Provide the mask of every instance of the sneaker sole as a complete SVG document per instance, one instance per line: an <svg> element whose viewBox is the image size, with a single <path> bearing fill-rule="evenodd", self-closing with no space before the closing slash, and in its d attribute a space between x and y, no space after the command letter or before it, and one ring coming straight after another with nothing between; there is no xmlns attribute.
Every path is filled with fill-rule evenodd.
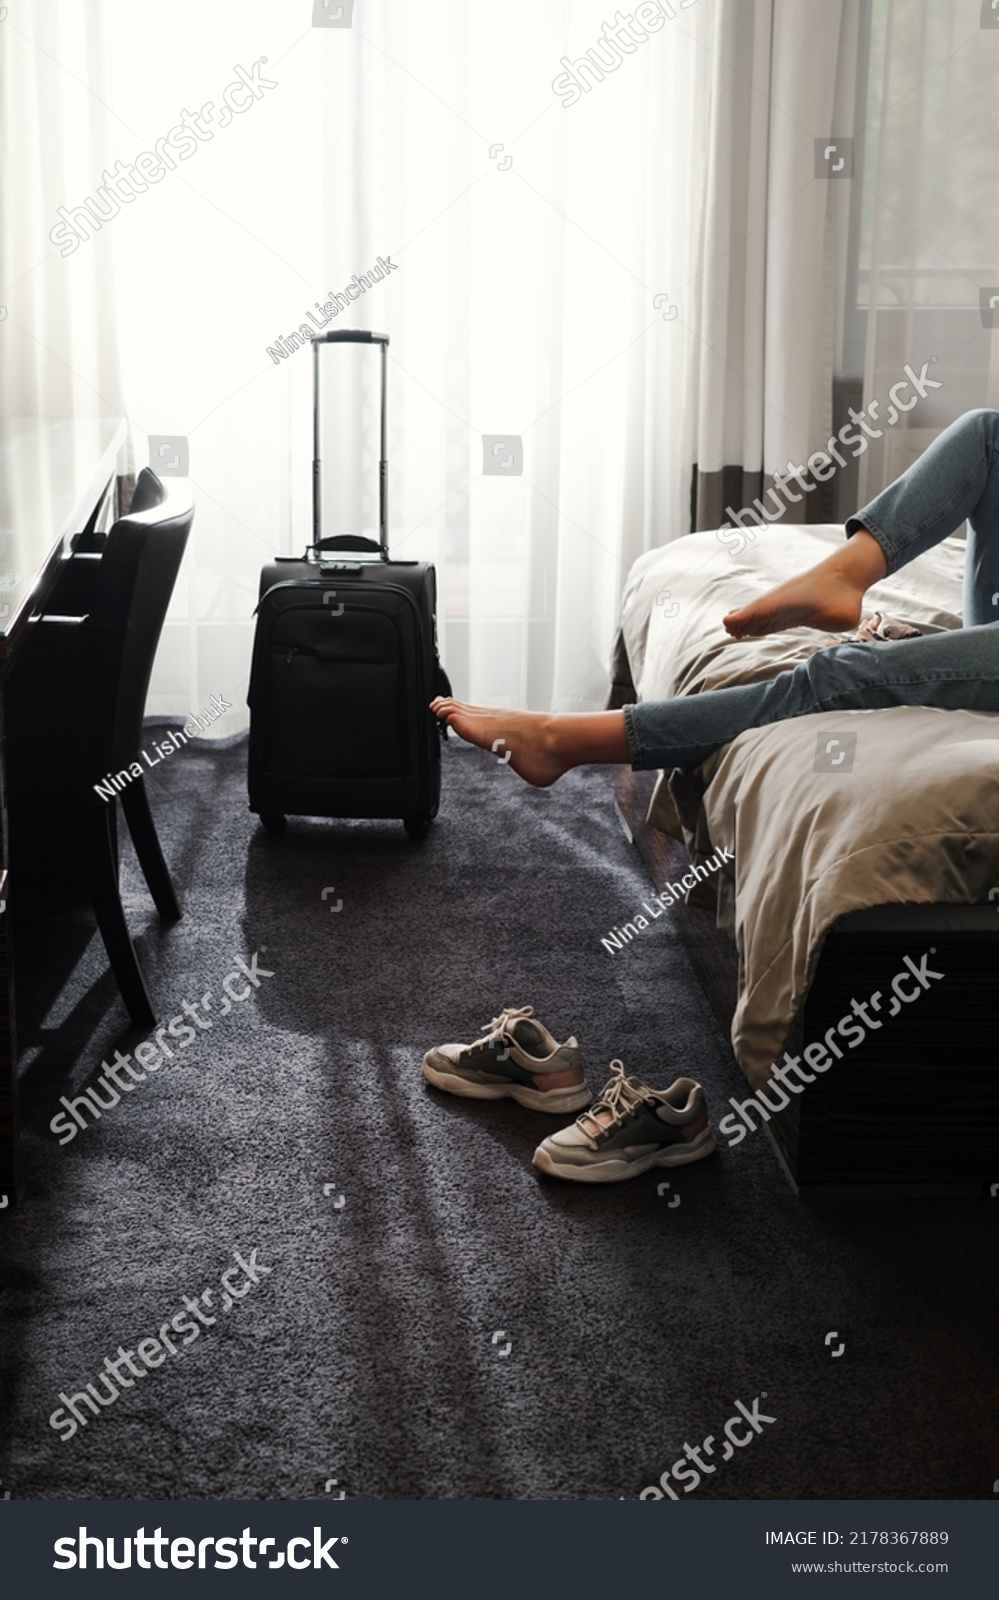
<svg viewBox="0 0 999 1600"><path fill-rule="evenodd" d="M624 1181L636 1177L653 1168L674 1167L692 1163L713 1154L717 1148L714 1136L709 1130L699 1140L687 1145L670 1147L666 1150L630 1161L609 1159L584 1166L557 1163L542 1145L537 1149L533 1157L533 1166L547 1175L573 1181L588 1183L608 1183Z"/></svg>
<svg viewBox="0 0 999 1600"><path fill-rule="evenodd" d="M521 1084L478 1084L456 1074L444 1073L429 1065L424 1057L421 1071L426 1081L437 1088L460 1097L491 1101L509 1098L526 1108L551 1114L563 1115L583 1110L591 1104L592 1092L585 1084L572 1088L547 1091L533 1090Z"/></svg>

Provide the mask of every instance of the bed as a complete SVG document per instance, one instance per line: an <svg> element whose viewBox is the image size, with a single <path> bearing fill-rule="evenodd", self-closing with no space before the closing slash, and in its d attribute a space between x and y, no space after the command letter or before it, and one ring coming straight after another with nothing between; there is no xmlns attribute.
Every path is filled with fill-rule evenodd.
<svg viewBox="0 0 999 1600"><path fill-rule="evenodd" d="M654 828L684 844L696 866L720 848L733 858L686 896L734 940L739 967L730 1038L749 1087L772 1095L772 1064L827 1033L858 1002L879 989L887 995L906 958L946 975L918 989L919 999L884 1019L765 1125L798 1188L956 1183L988 1192L999 1177L999 1076L995 1069L995 977L999 939L999 715L903 707L884 710L817 714L746 732L695 770L660 774L647 816ZM773 676L822 647L813 629L786 630L759 640L732 642L719 624L722 613L823 557L845 536L841 525L769 527L741 544L730 529L694 534L639 558L626 581L617 664L617 699L659 699ZM871 591L868 605L929 631L960 627L963 540L955 535Z"/></svg>

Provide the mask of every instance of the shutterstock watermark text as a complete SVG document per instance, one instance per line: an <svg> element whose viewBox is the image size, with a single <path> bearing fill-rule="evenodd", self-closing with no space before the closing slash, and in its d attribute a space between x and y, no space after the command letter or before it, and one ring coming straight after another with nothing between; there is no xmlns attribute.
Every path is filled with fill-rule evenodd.
<svg viewBox="0 0 999 1600"><path fill-rule="evenodd" d="M72 208L58 207L57 215L61 220L50 230L50 240L61 247L62 256L71 255L119 213L123 205L131 205L135 199L176 169L177 161L186 161L195 155L201 144L214 139L214 131L208 124L214 120L218 129L227 128L235 116L243 115L268 90L278 86L276 80L264 77L260 69L268 59L264 55L248 69L236 65L233 69L236 78L222 92L222 106L217 115L215 102L208 102L196 112L183 109L179 123L154 143L152 150L142 150L130 163L119 159L113 171L105 170L93 196Z"/></svg>

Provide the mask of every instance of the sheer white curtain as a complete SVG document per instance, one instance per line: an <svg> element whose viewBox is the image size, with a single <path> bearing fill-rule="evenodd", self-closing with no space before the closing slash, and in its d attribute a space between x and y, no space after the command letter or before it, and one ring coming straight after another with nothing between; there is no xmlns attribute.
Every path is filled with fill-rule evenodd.
<svg viewBox="0 0 999 1600"><path fill-rule="evenodd" d="M869 498L906 467L944 426L970 407L999 405L999 314L986 312L989 298L999 293L999 213L994 203L996 82L999 68L999 30L983 24L982 7L939 4L939 0L872 0L867 104L863 111L863 184L856 271L849 285L843 363L844 372L863 377L863 404L881 401L883 435L860 461L859 500ZM940 385L886 427L884 399L907 363Z"/></svg>
<svg viewBox="0 0 999 1600"><path fill-rule="evenodd" d="M833 137L853 135L860 0L719 0L711 7L708 44L713 64L706 106L710 143L698 268L700 342L693 389L697 404L695 514L698 528L722 524L727 504L739 511L761 493L771 476L823 447L831 434L837 311L837 265L848 230L852 184L816 173L816 140L824 148ZM799 494L778 499L785 522L804 521L815 502Z"/></svg>
<svg viewBox="0 0 999 1600"><path fill-rule="evenodd" d="M988 207L997 38L965 7L899 0L672 0L653 28L614 32L602 0L512 0L504 7L354 3L353 27L312 27L310 1L138 4L133 0L42 0L2 22L3 130L0 393L6 414L125 411L141 466L150 432L188 438L196 527L160 651L149 709L188 715L220 693L235 702L218 733L240 729L259 566L275 552L301 551L310 535L310 355L279 342L381 259L383 276L338 314L337 324L390 333L390 528L393 551L438 562L443 653L459 692L488 701L582 709L602 704L622 578L636 555L690 529L692 466L699 526L719 522L736 473L739 489L822 447L832 429L833 356L865 405L886 393L907 361L945 380L862 458L861 498L891 478L939 427L972 404L999 403L998 342L979 311L980 292L999 287L999 221ZM326 442L330 527L374 530L375 361L354 349L329 354ZM854 184L815 179L814 140L848 133L857 140ZM102 200L103 172L159 148L168 163L144 188ZM523 472L483 473L483 435L522 440ZM50 232L90 199L105 215L67 254ZM870 18L866 103L854 109L857 67ZM241 82L236 111L223 98Z"/></svg>
<svg viewBox="0 0 999 1600"><path fill-rule="evenodd" d="M484 700L566 708L602 705L622 579L638 553L688 530L692 418L686 399L696 344L695 255L707 151L704 120L711 0L665 6L657 29L607 44L603 0L470 7L458 0L430 6L355 3L352 28L312 27L311 4L219 3L50 0L18 21L20 69L8 78L10 136L18 132L17 195L4 219L19 234L15 268L3 271L12 320L28 302L50 336L51 360L78 373L78 385L127 411L141 467L148 433L186 436L197 511L192 544L160 649L149 710L188 714L222 693L236 703L218 733L241 727L258 569L274 552L301 551L310 535L310 354L271 355L317 305L386 258L394 268L339 314L337 324L389 332L390 529L393 552L438 562L443 655L459 692ZM355 349L327 353L330 526L374 528L375 357ZM65 259L48 237L59 216L97 194L105 168L149 150L211 101L191 150L130 199ZM522 439L523 473L483 474L484 434ZM241 73L256 80L256 96L225 122L222 95ZM560 58L597 64L568 106ZM8 411L24 410L20 377L4 391ZM122 389L106 381L119 342ZM18 120L27 95L37 103L31 128ZM111 81L100 81L97 64L106 49ZM54 389L57 411L76 398Z"/></svg>
<svg viewBox="0 0 999 1600"><path fill-rule="evenodd" d="M87 192L95 174L114 162L117 138L111 109L113 96L107 34L102 24L102 0L87 5L37 5L27 12L10 6L0 28L0 119L3 177L0 189L0 398L3 416L88 416L120 413L126 408L120 373L115 306L115 260L108 251L82 249L74 261L65 261L48 237L58 207L70 194Z"/></svg>

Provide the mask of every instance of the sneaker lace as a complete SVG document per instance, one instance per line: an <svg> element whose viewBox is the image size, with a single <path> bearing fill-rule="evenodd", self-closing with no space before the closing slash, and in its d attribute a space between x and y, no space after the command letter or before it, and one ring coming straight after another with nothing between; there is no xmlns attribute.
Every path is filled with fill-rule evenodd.
<svg viewBox="0 0 999 1600"><path fill-rule="evenodd" d="M516 1025L521 1021L534 1016L534 1006L527 1005L519 1008L504 1008L488 1025L488 1032L470 1045L468 1050L480 1050L501 1043L508 1046L516 1043L515 1032Z"/></svg>
<svg viewBox="0 0 999 1600"><path fill-rule="evenodd" d="M597 1100L576 1119L586 1134L591 1133L586 1122L595 1122L599 1128L606 1128L623 1119L648 1100L648 1092L638 1079L626 1076L624 1064L618 1058L610 1062L611 1076ZM605 1121L600 1120L600 1113L607 1113L609 1120Z"/></svg>

